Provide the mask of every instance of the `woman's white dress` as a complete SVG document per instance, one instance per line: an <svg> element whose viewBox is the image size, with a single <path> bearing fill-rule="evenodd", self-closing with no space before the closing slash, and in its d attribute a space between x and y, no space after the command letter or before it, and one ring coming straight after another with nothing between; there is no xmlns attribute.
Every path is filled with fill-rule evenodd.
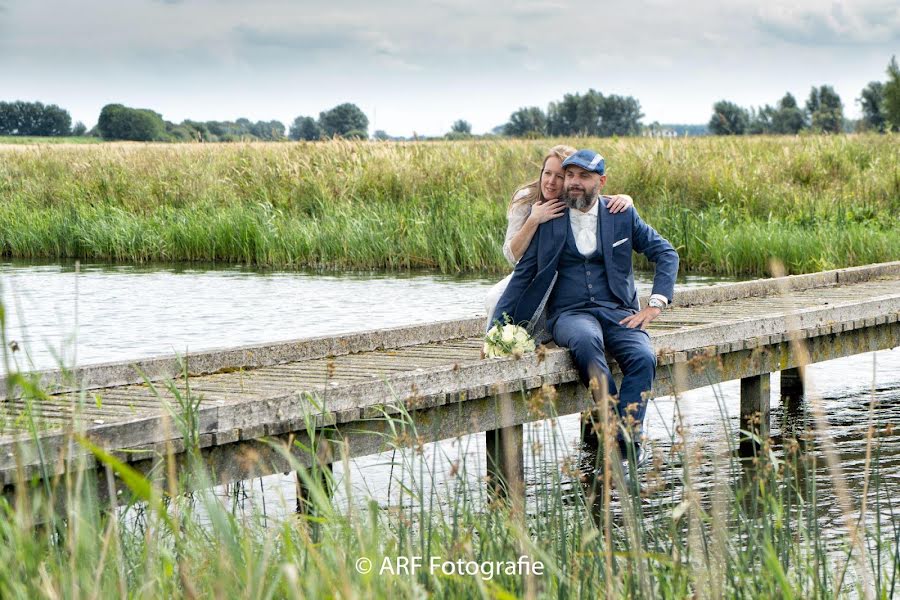
<svg viewBox="0 0 900 600"><path fill-rule="evenodd" d="M510 245L512 238L520 231L531 212L531 205L514 202L507 215L508 223L503 249L503 253L512 267L518 262L512 252ZM489 290L485 299L485 305L487 317L486 329L490 328L491 324L490 319L499 300L509 283L513 274L511 273L496 284ZM521 192L515 197L518 199L527 192Z"/></svg>

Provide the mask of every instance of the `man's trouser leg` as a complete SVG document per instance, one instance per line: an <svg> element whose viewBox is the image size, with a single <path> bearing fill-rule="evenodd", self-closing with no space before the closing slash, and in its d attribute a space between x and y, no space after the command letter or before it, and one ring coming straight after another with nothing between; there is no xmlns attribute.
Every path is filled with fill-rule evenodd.
<svg viewBox="0 0 900 600"><path fill-rule="evenodd" d="M557 344L568 348L583 383L591 389L595 408L587 413L582 432L582 440L589 445L602 444L600 433L600 424L604 421L599 409L607 404L603 394L603 388L611 395L616 394L616 387L607 364L602 329L596 318L587 311L569 311L559 316L553 326L553 338ZM596 379L597 385L591 386L591 378Z"/></svg>
<svg viewBox="0 0 900 600"><path fill-rule="evenodd" d="M610 396L616 394L616 386L612 379L605 355L605 347L603 331L596 317L589 312L572 310L562 313L556 320L553 326L553 339L557 344L568 348L582 380L585 385L590 386L591 377L605 378Z"/></svg>
<svg viewBox="0 0 900 600"><path fill-rule="evenodd" d="M646 411L647 401L641 395L651 390L656 371L656 355L647 332L637 328L627 328L618 322L634 313L629 310L596 308L602 329L605 344L617 362L623 374L622 384L619 388L619 398L618 409L619 415L625 425L631 425L634 441L640 442L641 428Z"/></svg>

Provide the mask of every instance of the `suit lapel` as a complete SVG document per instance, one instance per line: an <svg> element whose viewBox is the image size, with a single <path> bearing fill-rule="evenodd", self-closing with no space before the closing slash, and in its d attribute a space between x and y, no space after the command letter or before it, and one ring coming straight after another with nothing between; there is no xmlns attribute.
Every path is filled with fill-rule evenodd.
<svg viewBox="0 0 900 600"><path fill-rule="evenodd" d="M614 241L614 230L613 215L610 214L601 198L597 200L600 204L598 207L598 245L602 245L602 251L605 265L608 274L612 273L612 268L613 250L612 245Z"/></svg>
<svg viewBox="0 0 900 600"><path fill-rule="evenodd" d="M567 239L567 235L570 228L570 224L569 209L566 209L563 216L552 220L552 236L553 234L552 256L554 257L558 256L564 247Z"/></svg>

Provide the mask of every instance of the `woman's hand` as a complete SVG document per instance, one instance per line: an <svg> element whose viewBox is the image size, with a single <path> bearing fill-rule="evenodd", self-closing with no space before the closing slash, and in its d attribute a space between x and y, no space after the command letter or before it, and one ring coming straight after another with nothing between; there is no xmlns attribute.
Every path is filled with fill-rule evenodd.
<svg viewBox="0 0 900 600"><path fill-rule="evenodd" d="M622 194L611 196L607 206L608 209L611 214L620 213L633 206L634 203L632 198L628 195Z"/></svg>
<svg viewBox="0 0 900 600"><path fill-rule="evenodd" d="M529 219L538 225L561 216L567 206L557 198L552 200L541 201L535 202L532 206Z"/></svg>

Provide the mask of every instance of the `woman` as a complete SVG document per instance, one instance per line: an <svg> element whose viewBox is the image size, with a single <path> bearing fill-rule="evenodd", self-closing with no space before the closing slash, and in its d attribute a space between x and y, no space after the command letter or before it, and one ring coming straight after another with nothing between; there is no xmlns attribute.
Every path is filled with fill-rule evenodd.
<svg viewBox="0 0 900 600"><path fill-rule="evenodd" d="M540 224L564 215L565 203L558 199L563 192L564 172L561 164L567 157L576 152L575 148L565 145L556 145L544 157L539 179L521 187L515 192L508 209L508 225L503 250L504 255L513 267L524 254ZM489 289L485 302L489 321L499 300L512 277L512 273ZM608 205L608 210L612 213L622 212L633 205L633 199L627 195L614 195ZM492 325L488 321L487 328Z"/></svg>

